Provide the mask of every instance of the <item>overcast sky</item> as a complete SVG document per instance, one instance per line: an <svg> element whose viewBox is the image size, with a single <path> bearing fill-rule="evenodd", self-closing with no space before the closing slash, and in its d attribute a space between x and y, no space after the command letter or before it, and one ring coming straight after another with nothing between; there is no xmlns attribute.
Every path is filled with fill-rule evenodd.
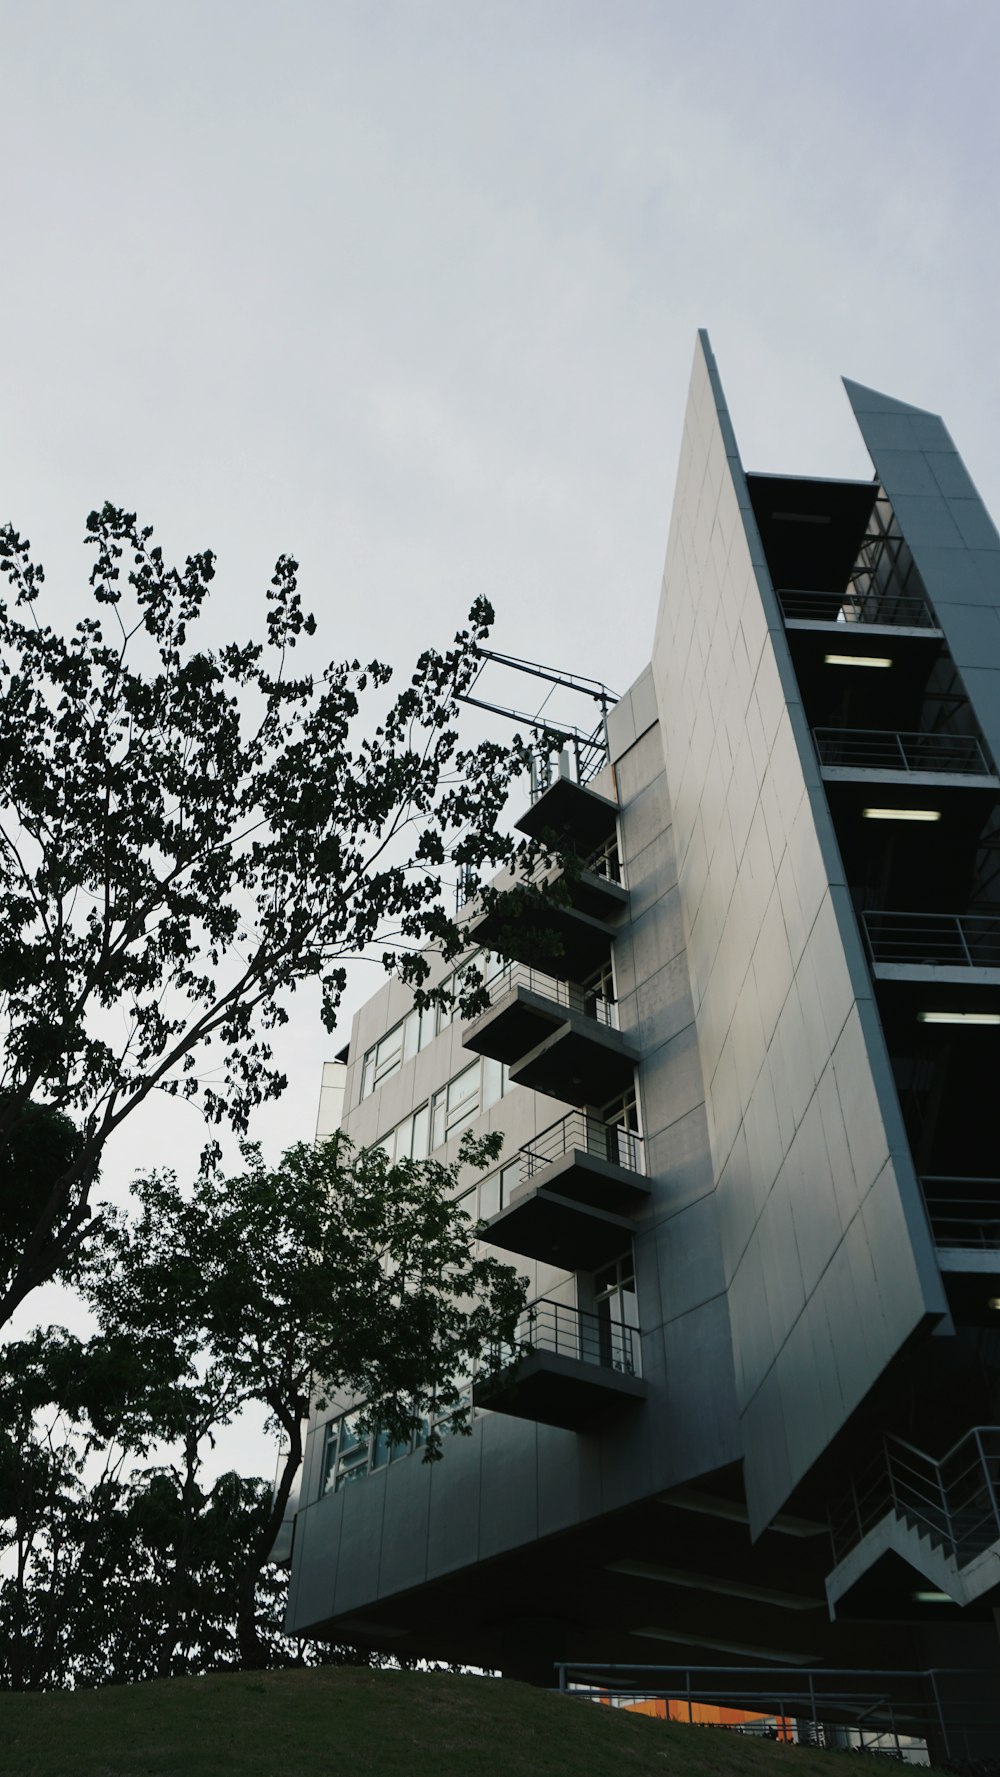
<svg viewBox="0 0 1000 1777"><path fill-rule="evenodd" d="M479 592L496 606L495 646L626 687L649 656L695 328L708 326L747 467L838 475L870 473L838 379L842 373L943 413L989 506L1000 513L996 75L1000 12L984 0L640 0L155 0L0 0L0 216L3 222L0 515L28 534L48 569L48 611L73 622L85 606L84 515L106 498L138 510L170 552L214 547L220 558L211 632L244 637L256 624L274 556L295 553L324 656L379 653L406 668L427 641L447 641ZM304 1001L287 1041L293 1088L259 1125L270 1151L311 1132L327 1039ZM183 1170L201 1143L153 1114L121 1135L104 1171L113 1184L170 1147ZM371 967L351 986L354 1005L379 982Z"/></svg>

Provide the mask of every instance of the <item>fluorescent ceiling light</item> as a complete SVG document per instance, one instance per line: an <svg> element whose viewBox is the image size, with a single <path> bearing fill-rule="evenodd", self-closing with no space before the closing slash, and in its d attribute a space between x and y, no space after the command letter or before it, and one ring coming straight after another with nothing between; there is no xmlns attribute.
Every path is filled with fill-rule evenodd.
<svg viewBox="0 0 1000 1777"><path fill-rule="evenodd" d="M988 1308L994 1311L1000 1311L1000 1297L993 1297L989 1299L987 1304Z"/></svg>
<svg viewBox="0 0 1000 1777"><path fill-rule="evenodd" d="M935 822L941 819L941 811L930 809L918 809L867 807L862 810L863 817L870 819Z"/></svg>
<svg viewBox="0 0 1000 1777"><path fill-rule="evenodd" d="M829 653L824 656L825 663L840 666L857 666L873 668L890 668L893 663L892 657L879 657L849 654L837 654Z"/></svg>
<svg viewBox="0 0 1000 1777"><path fill-rule="evenodd" d="M618 1560L606 1564L606 1570L632 1577L656 1581L680 1587L773 1604L779 1608L807 1611L824 1608L824 1599L753 1586L722 1577L690 1572L640 1560Z"/></svg>
<svg viewBox="0 0 1000 1777"><path fill-rule="evenodd" d="M913 1593L913 1601L923 1603L942 1603L949 1604L954 1602L950 1595L941 1591L921 1590Z"/></svg>
<svg viewBox="0 0 1000 1777"><path fill-rule="evenodd" d="M819 1654L727 1641L692 1633L685 1627L672 1628L651 1625L629 1629L628 1634L636 1637L699 1647L730 1653L741 1657L788 1666L802 1666L818 1662Z"/></svg>
<svg viewBox="0 0 1000 1777"><path fill-rule="evenodd" d="M947 1024L1000 1025L1000 1013L943 1011L923 1011L918 1014L919 1021L934 1024Z"/></svg>

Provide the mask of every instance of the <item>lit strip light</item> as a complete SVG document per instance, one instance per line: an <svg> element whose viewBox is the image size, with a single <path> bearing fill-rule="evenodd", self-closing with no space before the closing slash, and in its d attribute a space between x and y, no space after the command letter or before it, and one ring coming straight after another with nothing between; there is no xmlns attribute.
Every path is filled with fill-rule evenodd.
<svg viewBox="0 0 1000 1777"><path fill-rule="evenodd" d="M1000 1013L974 1012L923 1011L918 1014L919 1021L931 1024L962 1024L1000 1026Z"/></svg>
<svg viewBox="0 0 1000 1777"><path fill-rule="evenodd" d="M854 655L848 655L828 653L824 657L825 663L838 666L856 666L872 668L890 668L893 663L892 657L881 657Z"/></svg>
<svg viewBox="0 0 1000 1777"><path fill-rule="evenodd" d="M935 822L941 820L941 811L930 809L915 809L868 807L862 810L863 818L886 820Z"/></svg>

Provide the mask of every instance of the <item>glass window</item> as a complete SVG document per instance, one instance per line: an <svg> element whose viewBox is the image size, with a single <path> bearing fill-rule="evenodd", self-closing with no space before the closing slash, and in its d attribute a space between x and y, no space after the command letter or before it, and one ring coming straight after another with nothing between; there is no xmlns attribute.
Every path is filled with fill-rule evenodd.
<svg viewBox="0 0 1000 1777"><path fill-rule="evenodd" d="M387 1432L379 1430L373 1434L371 1442L371 1468L373 1472L409 1454L411 1447L411 1440L407 1439L400 1442L391 1442Z"/></svg>
<svg viewBox="0 0 1000 1777"><path fill-rule="evenodd" d="M501 1206L500 1199L500 1173L497 1172L482 1180L479 1190L479 1217L485 1221L498 1212Z"/></svg>
<svg viewBox="0 0 1000 1777"><path fill-rule="evenodd" d="M340 1421L335 1420L327 1425L325 1435L322 1476L322 1490L324 1494L332 1490L335 1477L338 1440Z"/></svg>
<svg viewBox="0 0 1000 1777"><path fill-rule="evenodd" d="M414 1113L412 1121L412 1133L411 1156L414 1160L423 1160L428 1156L429 1148L430 1105L425 1103L421 1108Z"/></svg>
<svg viewBox="0 0 1000 1777"><path fill-rule="evenodd" d="M499 1175L500 1183L500 1207L506 1207L514 1193L521 1183L521 1161L515 1161L502 1168Z"/></svg>
<svg viewBox="0 0 1000 1777"><path fill-rule="evenodd" d="M451 1004L439 1004L437 1008L437 1028L438 1033L446 1030L453 1020L456 1008L453 1001ZM449 994L454 994L455 980L454 974L449 974L440 985Z"/></svg>
<svg viewBox="0 0 1000 1777"><path fill-rule="evenodd" d="M481 1062L477 1060L454 1079L447 1088L447 1106L446 1135L449 1139L474 1120L480 1111Z"/></svg>
<svg viewBox="0 0 1000 1777"><path fill-rule="evenodd" d="M601 1363L630 1374L637 1372L639 1359L638 1310L633 1261L630 1253L594 1275L594 1290Z"/></svg>
<svg viewBox="0 0 1000 1777"><path fill-rule="evenodd" d="M402 1059L404 1028L402 1023L380 1040L376 1050L375 1079L376 1085L401 1067Z"/></svg>
<svg viewBox="0 0 1000 1777"><path fill-rule="evenodd" d="M421 1012L416 1008L407 1015L403 1023L403 1035L402 1058L404 1062L409 1060L419 1051L420 1043Z"/></svg>
<svg viewBox="0 0 1000 1777"><path fill-rule="evenodd" d="M444 1144L445 1138L447 1091L446 1087L436 1093L432 1102L431 1150L434 1150Z"/></svg>
<svg viewBox="0 0 1000 1777"><path fill-rule="evenodd" d="M482 1106L484 1110L497 1103L502 1096L505 1088L504 1067L502 1063L490 1057L485 1057L483 1061L483 1081Z"/></svg>

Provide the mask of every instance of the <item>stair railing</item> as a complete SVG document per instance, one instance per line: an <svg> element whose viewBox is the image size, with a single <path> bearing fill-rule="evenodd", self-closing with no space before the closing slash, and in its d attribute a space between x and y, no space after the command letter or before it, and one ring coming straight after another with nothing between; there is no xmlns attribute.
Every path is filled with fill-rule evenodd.
<svg viewBox="0 0 1000 1777"><path fill-rule="evenodd" d="M962 1568L1000 1539L1000 1426L980 1426L972 1428L939 1460L893 1434L887 1434L876 1458L852 1482L850 1492L831 1509L830 1525L835 1561L839 1562L881 1521L890 1513L928 1537Z"/></svg>

